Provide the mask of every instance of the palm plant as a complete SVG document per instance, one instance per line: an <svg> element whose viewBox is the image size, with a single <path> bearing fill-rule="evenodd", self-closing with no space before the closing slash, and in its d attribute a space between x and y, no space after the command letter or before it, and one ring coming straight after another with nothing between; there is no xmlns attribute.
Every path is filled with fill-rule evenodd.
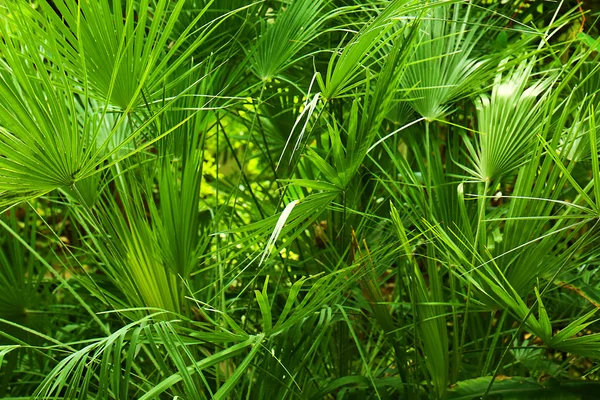
<svg viewBox="0 0 600 400"><path fill-rule="evenodd" d="M598 32L582 2L540 3L546 16L535 19L538 8L523 9L529 2L476 2L397 0L282 0L247 2L235 0L16 0L0 4L0 297L0 396L7 398L72 399L165 399L362 398L391 399L593 398L598 389L600 342L596 313L600 307L597 246L600 209L600 163L598 159Z"/></svg>
<svg viewBox="0 0 600 400"><path fill-rule="evenodd" d="M464 6L460 3L449 3L431 9L423 18L424 22L420 33L419 42L415 47L411 62L403 81L404 89L409 90L410 104L415 110L427 120L433 120L441 117L448 112L447 108L449 103L473 92L473 84L485 79L485 75L489 67L485 66L491 61L474 58L474 49L481 37L486 34L489 28L485 25L476 30L472 24L478 23L477 16L472 16L471 4Z"/></svg>

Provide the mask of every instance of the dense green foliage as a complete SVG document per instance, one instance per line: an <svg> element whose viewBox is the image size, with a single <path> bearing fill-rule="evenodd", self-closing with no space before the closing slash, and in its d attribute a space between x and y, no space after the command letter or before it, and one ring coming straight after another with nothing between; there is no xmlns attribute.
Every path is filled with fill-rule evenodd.
<svg viewBox="0 0 600 400"><path fill-rule="evenodd" d="M599 72L596 12L586 2L405 0L0 0L0 397L48 399L364 399L593 398L600 390L599 263L600 259Z"/></svg>

